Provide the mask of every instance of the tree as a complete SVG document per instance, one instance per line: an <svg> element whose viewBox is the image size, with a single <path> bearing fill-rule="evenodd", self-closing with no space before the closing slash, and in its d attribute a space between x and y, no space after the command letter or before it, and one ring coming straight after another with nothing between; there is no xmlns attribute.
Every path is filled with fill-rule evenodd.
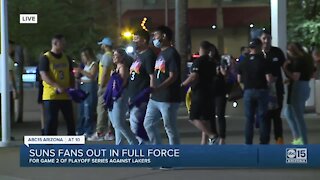
<svg viewBox="0 0 320 180"><path fill-rule="evenodd" d="M23 92L22 79L23 65L37 65L40 53L50 49L50 39L54 34L61 33L65 35L68 45L67 52L71 57L79 60L80 49L87 46L98 49L97 41L99 41L104 36L116 37L117 26L116 13L116 5L115 1L94 0L85 0L81 1L71 0L48 0L44 1L40 0L10 0L8 3L8 13L9 37L27 50L31 62L26 59L16 58L16 61L20 60L20 65L17 70L19 86L19 105L17 122L23 122ZM38 13L38 24L19 24L19 15L22 13Z"/></svg>
<svg viewBox="0 0 320 180"><path fill-rule="evenodd" d="M116 5L115 1L94 0L85 0L81 1L71 0L48 0L44 1L38 0L27 0L23 1L19 0L8 0L9 28L9 32L10 38L27 48L31 59L36 62L39 56L40 52L50 49L50 39L54 34L61 33L65 35L67 40L68 46L67 52L74 57L79 57L79 52L81 48L85 46L98 47L96 43L104 36L116 37L117 26L116 11ZM19 24L19 13L38 13L38 24L34 25L28 24L27 25Z"/></svg>
<svg viewBox="0 0 320 180"><path fill-rule="evenodd" d="M320 46L320 3L316 0L289 0L288 3L288 41L297 42L302 44L307 47Z"/></svg>

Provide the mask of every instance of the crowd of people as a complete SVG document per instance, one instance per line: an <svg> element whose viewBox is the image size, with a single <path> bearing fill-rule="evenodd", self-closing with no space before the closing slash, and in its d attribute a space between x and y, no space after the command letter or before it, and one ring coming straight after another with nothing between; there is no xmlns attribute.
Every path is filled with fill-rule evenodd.
<svg viewBox="0 0 320 180"><path fill-rule="evenodd" d="M204 40L199 47L199 57L193 61L190 73L185 80L181 80L181 57L173 45L173 33L171 29L165 26L160 26L154 32L152 38L152 45L149 44L151 37L147 31L139 30L134 33L132 42L136 53L130 57L123 48L114 48L112 40L107 36L98 43L104 53L98 62L92 48L87 47L81 50L80 55L82 60L80 64L75 63L65 53L66 40L63 35L55 35L52 39L52 48L41 55L38 65L41 83L38 101L43 107L43 116L44 120L42 134L47 135L57 135L58 123L58 113L60 109L66 121L68 135L84 135L90 141L115 140L115 144L161 144L162 140L159 130L159 124L162 120L169 144L180 144L180 139L177 124L178 109L187 91L187 104L190 122L202 132L201 144L226 144L226 121L225 114L227 101L233 92L236 86L242 88L244 104L245 119L244 130L244 144L253 144L254 127L258 127L260 131L260 144L269 144L273 124L275 143L284 144L281 114L284 97L284 85L288 86L287 101L285 115L292 133L293 139L292 144L308 144L306 125L303 116L306 101L310 94L309 80L313 77L315 67L311 57L299 43L289 43L287 51L287 59L280 48L271 46L271 34L267 31L261 31L260 37L252 39L248 46L241 48L241 55L237 61L227 62L220 54L214 44ZM81 89L89 95L77 106L77 118L74 117L72 102L67 92L69 88ZM125 122L128 115L129 123ZM160 49L155 53L154 48Z"/></svg>

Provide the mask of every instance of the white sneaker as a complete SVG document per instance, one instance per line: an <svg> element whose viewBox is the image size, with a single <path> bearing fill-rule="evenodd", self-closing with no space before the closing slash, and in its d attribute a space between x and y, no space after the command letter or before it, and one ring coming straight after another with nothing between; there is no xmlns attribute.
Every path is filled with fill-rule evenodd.
<svg viewBox="0 0 320 180"><path fill-rule="evenodd" d="M86 137L85 138L91 137L88 135L90 134L85 133L82 135Z"/></svg>
<svg viewBox="0 0 320 180"><path fill-rule="evenodd" d="M86 133L82 133L76 132L76 136L85 136L86 138L90 136Z"/></svg>
<svg viewBox="0 0 320 180"><path fill-rule="evenodd" d="M104 139L104 140L108 141L111 141L115 140L115 135L114 137L113 133L109 132L105 134Z"/></svg>
<svg viewBox="0 0 320 180"><path fill-rule="evenodd" d="M104 140L104 136L102 135L103 136L99 136L97 132L95 133L91 136L86 139L89 141L103 141Z"/></svg>
<svg viewBox="0 0 320 180"><path fill-rule="evenodd" d="M208 140L208 145L212 145L216 144L218 140L218 136L214 136L216 137L210 138Z"/></svg>

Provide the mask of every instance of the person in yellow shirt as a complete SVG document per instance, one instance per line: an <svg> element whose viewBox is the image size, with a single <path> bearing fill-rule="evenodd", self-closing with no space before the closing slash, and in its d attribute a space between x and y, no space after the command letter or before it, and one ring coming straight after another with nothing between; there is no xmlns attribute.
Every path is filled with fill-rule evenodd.
<svg viewBox="0 0 320 180"><path fill-rule="evenodd" d="M66 92L66 88L73 87L74 81L72 70L72 64L70 59L64 52L66 41L63 35L59 34L52 37L52 46L51 50L47 52L40 58L39 65L40 76L43 81L43 94L42 98L44 106L45 115L45 135L57 135L58 121L58 114L59 110L61 110L67 125L67 135L75 135L75 125L74 121L72 103Z"/></svg>
<svg viewBox="0 0 320 180"><path fill-rule="evenodd" d="M101 42L98 42L99 45L101 45L101 49L105 52L104 53L99 63L98 82L98 87L99 85L98 92L97 113L97 118L96 133L95 133L87 139L91 141L114 140L114 135L112 127L111 122L108 123L108 115L106 109L105 111L103 95L106 90L106 86L110 78L110 73L113 68L112 53L112 40L108 37L104 37Z"/></svg>

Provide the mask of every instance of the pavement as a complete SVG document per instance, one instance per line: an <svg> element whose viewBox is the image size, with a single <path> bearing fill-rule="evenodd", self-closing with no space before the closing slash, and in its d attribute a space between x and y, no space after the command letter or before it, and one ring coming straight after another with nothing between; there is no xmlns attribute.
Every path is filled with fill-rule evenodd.
<svg viewBox="0 0 320 180"><path fill-rule="evenodd" d="M23 143L23 135L40 135L40 119L39 112L36 102L36 91L32 89L25 92L24 118L24 122L19 124L13 124L12 131L12 135L15 139L10 147L0 147L0 180L49 180L64 179L69 180L74 179L78 180L85 179L85 180L92 179L129 180L145 180L149 179L156 180L184 179L182 180L193 179L201 180L212 179L234 179L241 180L256 179L254 180L270 179L311 180L320 178L320 173L319 169L277 169L231 168L209 168L205 169L201 168L189 168L170 170L154 170L146 168L24 168L20 167L20 162L19 145ZM244 119L242 102L239 100L237 108L233 108L231 103L227 103L227 111L226 115L227 121L227 131L226 146L229 144L244 144ZM179 132L182 144L199 144L201 133L188 122L188 117L185 107L181 105L178 115L178 124ZM320 119L318 115L314 114L306 114L305 116L308 129L308 135L310 144L320 144ZM285 143L289 144L291 140L291 134L286 121L283 119ZM60 119L59 130L60 135L66 134L66 127L64 122ZM255 134L255 143L258 144L258 132L256 129ZM162 136L165 144L167 142L164 131L162 131ZM100 143L112 144L113 142L104 141ZM274 139L270 144L275 144Z"/></svg>

